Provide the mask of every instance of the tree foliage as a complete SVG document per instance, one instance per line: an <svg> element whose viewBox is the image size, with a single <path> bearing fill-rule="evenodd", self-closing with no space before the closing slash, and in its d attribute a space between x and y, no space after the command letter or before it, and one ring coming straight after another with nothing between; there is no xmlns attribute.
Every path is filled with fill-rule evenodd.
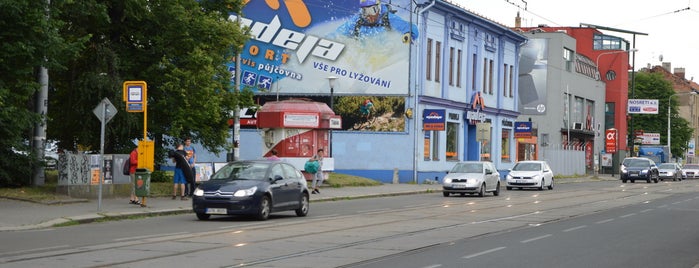
<svg viewBox="0 0 699 268"><path fill-rule="evenodd" d="M46 66L49 71L49 98L47 120L47 135L49 140L57 141L59 149L97 152L100 147L100 122L91 111L106 97L118 108L118 113L106 126L105 153L127 153L135 146L134 140L143 139L146 126L148 138L156 142L156 160L164 155L164 147L189 136L210 151L217 152L226 149L229 132L227 121L232 110L239 105L243 107L252 103L252 95L250 91L234 92L231 88L231 76L225 64L233 59L233 48L240 47L248 38L236 23L228 19L230 13L242 9L242 0L104 0L56 1L0 0L0 92L0 121L1 127L0 152L13 157L0 157L0 184L28 184L28 182L11 183L9 177L30 178L31 167L21 152L27 151L34 124L40 121L42 116L34 112L34 96L39 89L36 71L39 66ZM123 81L143 80L147 82L148 114L126 112L122 91Z"/></svg>
<svg viewBox="0 0 699 268"><path fill-rule="evenodd" d="M635 99L656 99L659 103L659 110L658 114L636 114L631 122L634 130L642 130L647 133L661 133L660 144L667 144L667 132L668 104L670 104L671 130L671 148L671 152L674 157L683 157L688 147L688 143L691 138L693 130L687 120L678 116L678 103L677 99L683 96L672 96L676 94L673 88L671 82L667 81L661 74L656 73L638 72L635 77ZM633 97L629 96L630 100Z"/></svg>

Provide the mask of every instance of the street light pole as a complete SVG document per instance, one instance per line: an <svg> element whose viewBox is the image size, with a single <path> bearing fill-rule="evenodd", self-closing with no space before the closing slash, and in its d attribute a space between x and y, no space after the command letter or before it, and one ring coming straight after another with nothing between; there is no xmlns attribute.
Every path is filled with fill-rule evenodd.
<svg viewBox="0 0 699 268"><path fill-rule="evenodd" d="M330 107L334 115L334 88L335 82L338 78L334 76L331 76L327 77L329 83L330 89ZM329 143L328 156L332 158L333 154L332 153L332 144L333 130L329 128Z"/></svg>
<svg viewBox="0 0 699 268"><path fill-rule="evenodd" d="M597 69L600 74L600 77L602 77L599 66L599 61L601 56L606 55L619 53L623 53L634 52L634 53L638 51L638 49L634 48L627 50L623 50L615 51L605 52L598 54L595 62L596 64Z"/></svg>
<svg viewBox="0 0 699 268"><path fill-rule="evenodd" d="M671 100L673 96L690 95L698 94L697 93L693 91L690 92L678 93L673 94L668 97L668 112L667 119L668 123L667 128L667 144L669 153L668 154L668 160L672 160L671 143Z"/></svg>

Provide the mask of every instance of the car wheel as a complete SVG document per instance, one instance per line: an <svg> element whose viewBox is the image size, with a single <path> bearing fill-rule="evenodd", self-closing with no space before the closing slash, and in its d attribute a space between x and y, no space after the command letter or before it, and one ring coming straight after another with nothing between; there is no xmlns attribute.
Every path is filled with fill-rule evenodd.
<svg viewBox="0 0 699 268"><path fill-rule="evenodd" d="M299 203L299 208L295 210L296 215L300 217L303 217L307 215L309 210L309 199L308 194L304 193L302 193Z"/></svg>
<svg viewBox="0 0 699 268"><path fill-rule="evenodd" d="M630 180L631 183L635 183L635 180Z"/></svg>
<svg viewBox="0 0 699 268"><path fill-rule="evenodd" d="M196 213L197 218L200 220L207 220L209 219L211 215L210 214L200 213Z"/></svg>
<svg viewBox="0 0 699 268"><path fill-rule="evenodd" d="M258 210L257 215L257 219L260 220L267 220L269 217L271 210L271 201L269 197L267 196L263 196L260 201Z"/></svg>
<svg viewBox="0 0 699 268"><path fill-rule="evenodd" d="M512 187L506 186L506 190L511 190L514 188Z"/></svg>
<svg viewBox="0 0 699 268"><path fill-rule="evenodd" d="M646 180L647 183L651 183L652 179L650 177L647 179ZM652 178L652 175L651 176Z"/></svg>
<svg viewBox="0 0 699 268"><path fill-rule="evenodd" d="M500 192L500 182L499 182L496 184L496 188L494 192L493 190L493 195L495 196L499 196Z"/></svg>
<svg viewBox="0 0 699 268"><path fill-rule="evenodd" d="M544 189L544 182L545 182L543 178L540 183L540 185L538 189L539 191L543 191Z"/></svg>
<svg viewBox="0 0 699 268"><path fill-rule="evenodd" d="M554 180L552 177L550 185L548 187L549 190L553 190L554 186Z"/></svg>
<svg viewBox="0 0 699 268"><path fill-rule="evenodd" d="M448 192L443 192L443 196L445 197L449 197L450 193Z"/></svg>
<svg viewBox="0 0 699 268"><path fill-rule="evenodd" d="M479 191L478 194L479 197L484 197L485 193L485 183L483 183L483 185L482 183Z"/></svg>
<svg viewBox="0 0 699 268"><path fill-rule="evenodd" d="M622 180L622 183L626 183L628 181L626 180Z"/></svg>
<svg viewBox="0 0 699 268"><path fill-rule="evenodd" d="M655 176L654 183L658 183L659 181L659 174L656 173Z"/></svg>

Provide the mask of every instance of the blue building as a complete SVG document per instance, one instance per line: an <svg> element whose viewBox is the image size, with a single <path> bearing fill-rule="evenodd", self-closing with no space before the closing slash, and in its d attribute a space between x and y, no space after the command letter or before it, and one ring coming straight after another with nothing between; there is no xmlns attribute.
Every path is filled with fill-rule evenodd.
<svg viewBox="0 0 699 268"><path fill-rule="evenodd" d="M241 77L243 84L256 88L261 103L282 98L304 97L335 104L334 111L342 116L343 127L331 134L332 164L335 172L362 176L384 182L396 181L421 183L427 180L440 180L457 160L490 160L501 170L509 170L515 159L514 123L518 115L518 66L520 50L526 40L524 36L452 3L440 0L416 2L405 0L391 0L390 4L372 0L323 1L305 0L310 18L299 16L293 8L271 9L262 1L250 1L243 11L248 17L241 18L244 24L250 27L253 38L243 49ZM267 153L261 129L256 129L252 123L240 131L240 159L259 158ZM361 99L376 99L373 117L361 118L346 109ZM199 161L224 162L226 156L212 156L203 152L198 154ZM355 14L374 14L379 16L373 20ZM336 83L332 87L327 83L330 76Z"/></svg>

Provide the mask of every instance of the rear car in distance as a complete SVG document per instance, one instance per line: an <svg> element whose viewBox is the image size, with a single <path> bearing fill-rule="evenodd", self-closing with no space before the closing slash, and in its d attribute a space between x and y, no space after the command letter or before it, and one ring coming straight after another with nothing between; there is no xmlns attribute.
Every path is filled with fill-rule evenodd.
<svg viewBox="0 0 699 268"><path fill-rule="evenodd" d="M620 177L622 182L625 183L630 180L633 184L637 180L643 180L649 183L653 182L658 183L659 179L659 171L657 166L653 160L647 158L639 157L626 157L622 162L620 169Z"/></svg>
<svg viewBox="0 0 699 268"><path fill-rule="evenodd" d="M670 179L674 181L680 181L684 178L683 177L682 171L679 164L677 163L662 163L658 165L659 177L660 180L663 181L666 179Z"/></svg>
<svg viewBox="0 0 699 268"><path fill-rule="evenodd" d="M492 192L494 196L498 196L500 191L500 175L492 162L486 161L466 161L457 163L447 174L443 180L443 196L447 197L451 194L458 194L462 195L469 194L477 194L482 198L486 192Z"/></svg>
<svg viewBox="0 0 699 268"><path fill-rule="evenodd" d="M506 189L511 190L514 188L536 188L543 191L545 187L551 190L554 188L554 184L553 173L546 161L541 161L529 160L527 161L523 161L517 162L509 172L509 173L506 177Z"/></svg>
<svg viewBox="0 0 699 268"><path fill-rule="evenodd" d="M686 164L682 167L683 177L686 179L690 179L699 178L699 164Z"/></svg>
<svg viewBox="0 0 699 268"><path fill-rule="evenodd" d="M292 210L299 216L307 216L309 209L309 193L306 180L300 171L293 166L285 162L265 160L251 160L230 162L212 175L209 180L201 183L196 189L192 198L193 210L199 220L208 220L211 215L253 215L259 220L266 220L272 212Z"/></svg>

